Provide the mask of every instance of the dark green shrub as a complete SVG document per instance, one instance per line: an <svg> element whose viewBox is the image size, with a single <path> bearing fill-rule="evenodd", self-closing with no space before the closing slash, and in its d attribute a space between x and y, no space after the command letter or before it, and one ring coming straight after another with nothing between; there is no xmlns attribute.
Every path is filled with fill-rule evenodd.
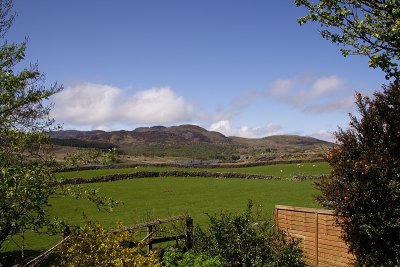
<svg viewBox="0 0 400 267"><path fill-rule="evenodd" d="M183 252L179 250L171 250L164 253L163 260L163 266L168 267L222 267L223 265L222 260L217 256L212 257L204 253L198 252L191 250L187 252Z"/></svg>
<svg viewBox="0 0 400 267"><path fill-rule="evenodd" d="M344 231L344 239L349 245L351 251L356 255L359 266L400 266L400 86L397 82L383 88L383 92L375 93L373 99L356 94L356 103L360 114L359 118L351 116L350 128L345 131L340 129L336 134L337 144L327 153L327 159L333 170L329 178L318 184L323 194L319 199L323 205L334 208L340 224Z"/></svg>
<svg viewBox="0 0 400 267"><path fill-rule="evenodd" d="M302 256L302 251L298 246L298 242L289 238L282 232L277 230L270 220L260 211L253 212L253 204L249 200L246 210L239 214L232 214L225 212L213 216L209 215L210 223L209 229L203 230L198 227L195 232L194 243L194 247L195 251L204 252L212 256L219 256L224 260L224 266L305 266Z"/></svg>

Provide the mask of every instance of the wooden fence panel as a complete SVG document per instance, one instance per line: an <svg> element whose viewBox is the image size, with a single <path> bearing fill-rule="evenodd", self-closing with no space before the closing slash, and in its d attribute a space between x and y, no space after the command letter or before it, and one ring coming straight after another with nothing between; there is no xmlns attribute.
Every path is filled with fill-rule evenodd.
<svg viewBox="0 0 400 267"><path fill-rule="evenodd" d="M138 229L143 228L147 228L147 235L144 240L149 240L148 247L148 251L153 250L153 245L170 241L176 241L184 239L185 241L185 245L186 249L191 249L193 245L193 219L188 215L180 215L178 216L174 216L162 219L158 219L153 221L133 225L124 227L119 229L114 229L113 232L129 231ZM153 238L153 235L158 231L155 230L156 226L168 223L175 222L178 221L183 221L185 226L184 233L178 235L170 236L166 236L159 238Z"/></svg>
<svg viewBox="0 0 400 267"><path fill-rule="evenodd" d="M334 216L332 210L304 208L278 205L275 208L275 222L278 228L287 232L290 236L301 239L300 247L303 249L307 264L314 266L330 266L334 267L351 266L354 261L354 256L348 252L348 247L341 238L342 232L340 227L336 225Z"/></svg>

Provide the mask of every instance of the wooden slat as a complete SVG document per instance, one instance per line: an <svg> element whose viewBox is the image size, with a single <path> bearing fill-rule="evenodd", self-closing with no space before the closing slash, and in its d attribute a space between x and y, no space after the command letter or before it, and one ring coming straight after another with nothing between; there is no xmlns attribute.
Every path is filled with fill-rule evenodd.
<svg viewBox="0 0 400 267"><path fill-rule="evenodd" d="M340 233L331 232L328 234L324 233L320 233L318 236L318 238L322 239L335 241L339 242L344 243L344 240L342 238L342 234Z"/></svg>
<svg viewBox="0 0 400 267"><path fill-rule="evenodd" d="M275 208L277 210L284 210L297 211L309 213L314 213L318 212L320 214L333 214L333 212L332 210L320 209L309 208L299 207L290 206L280 205L276 205Z"/></svg>
<svg viewBox="0 0 400 267"><path fill-rule="evenodd" d="M297 225L314 225L314 222L306 221L298 220L290 218L279 218L278 220L278 224L281 223Z"/></svg>
<svg viewBox="0 0 400 267"><path fill-rule="evenodd" d="M184 235L178 235L180 236L165 237L157 238L150 240L150 243L153 244L163 243L165 242L178 240L183 239L187 236Z"/></svg>
<svg viewBox="0 0 400 267"><path fill-rule="evenodd" d="M338 231L342 231L342 228L338 225L334 223L327 223L320 220L319 221L320 228L330 229L333 230Z"/></svg>
<svg viewBox="0 0 400 267"><path fill-rule="evenodd" d="M279 217L284 218L286 220L294 220L305 221L309 221L315 218L315 214L302 214L290 213L284 212L286 213L279 213Z"/></svg>
<svg viewBox="0 0 400 267"><path fill-rule="evenodd" d="M153 226L175 221L187 219L186 218L189 216L185 215L177 215L179 216L174 216L163 219L160 219L149 222L137 224L129 226L126 226L120 229L114 229L113 232L118 232L125 231L134 230L151 226Z"/></svg>
<svg viewBox="0 0 400 267"><path fill-rule="evenodd" d="M279 223L279 226L282 228L288 229L301 230L305 232L315 233L315 225L313 224L307 224L296 222L297 223L291 222L287 222L283 223Z"/></svg>
<svg viewBox="0 0 400 267"><path fill-rule="evenodd" d="M319 256L321 253L330 255L335 256L339 256L343 258L347 258L350 259L355 257L351 254L345 249L339 249L339 250L320 247L319 246L318 251Z"/></svg>
<svg viewBox="0 0 400 267"><path fill-rule="evenodd" d="M277 205L275 211L276 217L276 223L279 228L288 232L291 236L302 239L300 246L303 250L307 263L312 266L349 266L354 260L354 256L348 252L348 247L342 238L342 231L341 226L337 225L335 216L333 211L329 210L303 208L287 206L283 206Z"/></svg>
<svg viewBox="0 0 400 267"><path fill-rule="evenodd" d="M316 254L314 253L315 251L315 244L310 242L302 242L298 245L302 248L312 252L311 254Z"/></svg>
<svg viewBox="0 0 400 267"><path fill-rule="evenodd" d="M336 261L334 260L325 258L321 258L318 264L318 267L343 267L352 266L345 262Z"/></svg>
<svg viewBox="0 0 400 267"><path fill-rule="evenodd" d="M346 243L344 242L338 242L326 240L321 240L320 238L319 243L320 247L325 248L329 247L333 249L339 250L348 251L349 249Z"/></svg>
<svg viewBox="0 0 400 267"><path fill-rule="evenodd" d="M321 214L320 213L319 218L322 220L332 221L331 220L335 221L335 217L333 216L333 212L332 210L332 214Z"/></svg>
<svg viewBox="0 0 400 267"><path fill-rule="evenodd" d="M342 232L338 231L335 231L327 229L319 229L319 236L323 237L328 236L336 237L337 238L341 239L342 237Z"/></svg>
<svg viewBox="0 0 400 267"><path fill-rule="evenodd" d="M321 252L320 254L319 252L318 258L320 262L324 261L328 262L330 261L338 263L347 264L354 263L355 259L355 258L348 257L326 253Z"/></svg>
<svg viewBox="0 0 400 267"><path fill-rule="evenodd" d="M315 235L316 234L305 231L300 230L302 229L286 229L282 228L282 229L287 231L290 236L298 235L304 237L306 237L314 240L312 241L314 242Z"/></svg>
<svg viewBox="0 0 400 267"><path fill-rule="evenodd" d="M339 226L333 223L328 223L330 224L322 222L319 219L319 222L320 228L324 228L333 230L338 231L342 231L342 228Z"/></svg>
<svg viewBox="0 0 400 267"><path fill-rule="evenodd" d="M318 248L318 254L326 254L336 256L336 255L345 258L352 258L352 255L346 251L348 250L346 249L339 249L332 247L322 247L322 246Z"/></svg>
<svg viewBox="0 0 400 267"><path fill-rule="evenodd" d="M300 216L296 214L279 214L279 220L291 220L303 222L312 222L315 218L315 216L314 215Z"/></svg>
<svg viewBox="0 0 400 267"><path fill-rule="evenodd" d="M303 227L294 225L290 225L282 224L280 228L283 230L290 232L301 232L306 234L307 235L316 237L316 233L314 231L310 231L310 229L313 230L312 228L308 227Z"/></svg>
<svg viewBox="0 0 400 267"><path fill-rule="evenodd" d="M315 259L307 258L306 256L305 260L305 264L306 262L307 266L313 266L314 260Z"/></svg>

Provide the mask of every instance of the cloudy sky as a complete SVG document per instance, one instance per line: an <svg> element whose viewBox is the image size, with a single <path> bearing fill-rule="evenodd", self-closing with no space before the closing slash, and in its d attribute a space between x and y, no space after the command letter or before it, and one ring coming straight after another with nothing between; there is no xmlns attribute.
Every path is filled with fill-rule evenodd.
<svg viewBox="0 0 400 267"><path fill-rule="evenodd" d="M14 10L19 14L7 37L9 41L20 42L28 37L27 62L38 63L40 70L46 74L46 82L63 84L64 90L51 99L54 104L52 115L66 129L132 130L140 126L195 124L210 130L219 131L228 136L261 137L277 134L295 134L312 136L326 140L332 140L331 133L342 127L347 127L349 111L354 113L353 97L356 90L368 96L386 82L381 71L368 68L366 57L342 57L338 47L320 38L317 25L299 26L296 19L306 13L305 9L295 7L292 0L139 0L104 1L100 0L70 0L66 1L42 0L31 1L15 0Z"/></svg>

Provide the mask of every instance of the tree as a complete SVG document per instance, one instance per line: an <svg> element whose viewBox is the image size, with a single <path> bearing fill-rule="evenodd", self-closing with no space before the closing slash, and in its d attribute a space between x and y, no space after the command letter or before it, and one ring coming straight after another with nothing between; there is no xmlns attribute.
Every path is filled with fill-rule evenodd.
<svg viewBox="0 0 400 267"><path fill-rule="evenodd" d="M399 83L400 73L399 67L400 51L400 1L388 0L322 0L315 3L308 0L295 0L295 5L306 7L310 13L298 20L300 24L311 21L320 23L322 37L343 47L341 51L343 55L364 55L370 58L369 65L374 68L380 68L385 72L387 79L394 78L390 86L384 86L382 93L375 92L373 99L356 94L356 103L360 116L350 116L350 128L345 131L341 129L336 133L337 144L327 153L327 159L333 169L329 179L321 181L318 185L322 193L318 199L325 206L334 208L338 222L344 230L344 238L350 249L357 256L357 263L361 266L400 266L400 260L400 134L400 87Z"/></svg>
<svg viewBox="0 0 400 267"><path fill-rule="evenodd" d="M0 56L0 249L6 239L18 233L23 233L27 230L44 230L45 225L50 233L55 230L54 226L61 226L60 220L52 220L46 210L49 205L49 197L54 194L74 196L76 198L86 198L96 204L99 209L111 210L119 202L99 196L96 189L88 189L82 190L78 187L56 186L54 175L56 164L50 152L50 141L48 132L56 128L54 120L49 115L52 105L48 100L54 94L64 88L55 83L48 87L45 86L44 74L39 72L37 65L31 65L25 69L17 65L25 59L26 41L20 44L8 43L4 38L5 34L12 25L16 15L12 12L13 0L1 0L0 5ZM114 160L114 151L103 155L111 157L104 160Z"/></svg>
<svg viewBox="0 0 400 267"><path fill-rule="evenodd" d="M337 144L327 153L327 159L333 169L329 179L321 181L318 185L322 192L319 201L325 206L334 208L338 221L344 231L344 239L349 245L350 250L354 253L360 266L400 266L400 85L397 81L383 88L383 92L376 92L373 99L356 94L356 103L360 116L351 116L350 128L346 130L339 129L336 133Z"/></svg>
<svg viewBox="0 0 400 267"><path fill-rule="evenodd" d="M315 3L308 0L295 0L295 5L306 7L310 13L298 20L301 25L309 21L320 23L322 37L334 43L342 46L341 52L344 56L353 55L364 55L370 58L369 63L370 67L382 69L386 74L387 79L400 77L399 63L400 57L400 1L394 0L322 0Z"/></svg>
<svg viewBox="0 0 400 267"><path fill-rule="evenodd" d="M33 65L20 71L15 71L16 65L24 59L26 46L26 42L19 44L9 44L3 40L0 50L0 248L6 237L28 229L36 229L42 226L47 221L45 209L48 203L48 197L55 190L47 185L52 180L51 167L53 161L46 151L45 147L48 139L46 132L50 129L54 122L49 116L51 105L46 105L44 101L63 88L55 84L48 88L44 87L44 76L38 71L37 66ZM15 16L11 13L12 7L12 0L0 1L0 37L4 40L4 36L11 25Z"/></svg>

